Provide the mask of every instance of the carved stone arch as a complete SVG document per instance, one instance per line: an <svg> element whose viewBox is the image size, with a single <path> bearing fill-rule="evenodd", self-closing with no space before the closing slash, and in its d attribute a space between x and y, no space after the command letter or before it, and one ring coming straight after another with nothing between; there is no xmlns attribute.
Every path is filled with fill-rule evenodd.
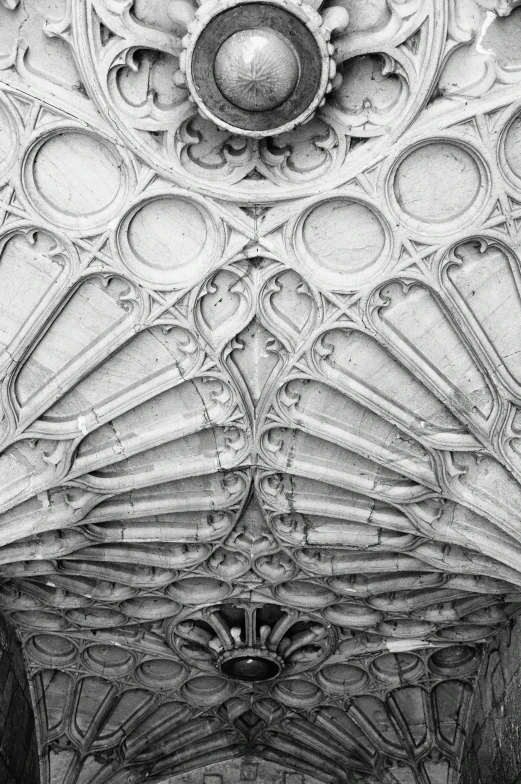
<svg viewBox="0 0 521 784"><path fill-rule="evenodd" d="M41 784L240 784L465 784L480 765L483 784L515 784L515 708L519 704L517 640L521 590L521 36L520 0L35 0L0 0L0 608L23 644L38 732ZM487 762L482 749L503 705L507 705L499 752ZM16 784L33 784L37 779L16 751Z"/></svg>

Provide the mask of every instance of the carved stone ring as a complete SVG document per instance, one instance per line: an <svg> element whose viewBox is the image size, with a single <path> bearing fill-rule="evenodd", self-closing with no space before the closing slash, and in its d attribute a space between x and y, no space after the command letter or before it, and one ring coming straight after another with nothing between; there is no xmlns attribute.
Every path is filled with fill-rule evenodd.
<svg viewBox="0 0 521 784"><path fill-rule="evenodd" d="M246 682L258 682L275 679L281 672L284 664L282 658L272 651L262 650L252 647L237 650L226 651L219 655L217 663L223 674L233 679Z"/></svg>
<svg viewBox="0 0 521 784"><path fill-rule="evenodd" d="M347 11L339 7L329 10L334 12L333 25L308 5L282 0L259 1L246 3L234 0L203 3L197 12L196 18L183 42L185 49L180 64L193 100L197 103L200 113L222 127L239 134L254 137L270 136L286 132L311 118L331 87L337 69L332 56L334 51L329 39L332 29L346 28L348 21Z"/></svg>

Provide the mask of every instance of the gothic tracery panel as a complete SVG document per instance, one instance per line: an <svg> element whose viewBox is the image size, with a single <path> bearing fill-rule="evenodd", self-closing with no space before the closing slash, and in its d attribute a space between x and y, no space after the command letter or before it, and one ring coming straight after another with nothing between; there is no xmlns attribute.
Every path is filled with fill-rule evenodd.
<svg viewBox="0 0 521 784"><path fill-rule="evenodd" d="M0 578L0 606L19 629L28 663L39 726L43 784L129 784L203 781L201 771L239 781L239 764L277 766L311 784L456 784L472 692L488 642L519 613L521 602L521 369L518 340L521 324L521 9L517 0L272 0L241 3L237 0L0 0Z"/></svg>

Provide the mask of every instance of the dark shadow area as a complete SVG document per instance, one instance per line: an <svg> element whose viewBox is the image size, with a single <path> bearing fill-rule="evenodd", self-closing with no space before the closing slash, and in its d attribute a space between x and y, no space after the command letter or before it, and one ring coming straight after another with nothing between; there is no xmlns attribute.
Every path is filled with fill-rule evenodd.
<svg viewBox="0 0 521 784"><path fill-rule="evenodd" d="M472 706L468 728L466 745L461 768L460 784L521 784L521 617L505 628L492 644L488 657L483 662Z"/></svg>
<svg viewBox="0 0 521 784"><path fill-rule="evenodd" d="M0 619L0 784L39 784L38 755L34 717L22 650L13 628L5 619Z"/></svg>

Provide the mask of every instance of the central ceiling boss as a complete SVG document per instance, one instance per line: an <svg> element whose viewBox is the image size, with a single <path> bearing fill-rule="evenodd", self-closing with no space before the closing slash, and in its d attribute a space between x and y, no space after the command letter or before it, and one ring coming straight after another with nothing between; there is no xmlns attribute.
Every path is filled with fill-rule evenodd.
<svg viewBox="0 0 521 784"><path fill-rule="evenodd" d="M202 115L224 128L239 134L255 137L269 136L287 131L311 119L327 93L341 81L332 57L334 50L329 40L333 31L345 31L350 20L347 11L340 7L330 7L322 16L309 5L286 1L245 3L240 0L220 0L204 4L198 9L183 41L184 50L176 80L181 84L185 82Z"/></svg>

